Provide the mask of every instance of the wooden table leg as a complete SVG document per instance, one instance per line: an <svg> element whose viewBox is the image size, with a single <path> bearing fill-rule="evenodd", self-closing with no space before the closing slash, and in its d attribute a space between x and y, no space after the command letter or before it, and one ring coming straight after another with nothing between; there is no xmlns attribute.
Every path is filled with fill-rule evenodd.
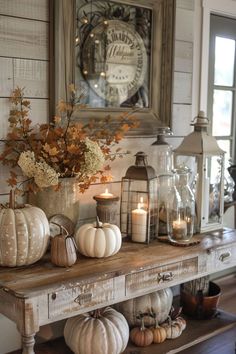
<svg viewBox="0 0 236 354"><path fill-rule="evenodd" d="M22 335L22 343L23 349L22 354L35 354L34 350L35 338L35 334L31 334L33 335L25 336L27 335Z"/></svg>

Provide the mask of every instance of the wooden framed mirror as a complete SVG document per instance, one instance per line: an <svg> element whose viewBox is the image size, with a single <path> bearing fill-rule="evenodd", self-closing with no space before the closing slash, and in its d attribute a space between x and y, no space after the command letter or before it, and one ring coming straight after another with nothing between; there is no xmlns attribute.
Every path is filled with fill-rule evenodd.
<svg viewBox="0 0 236 354"><path fill-rule="evenodd" d="M68 93L68 85L74 82L78 96L82 94L81 103L85 104L85 108L79 110L78 117L81 121L85 121L89 118L101 119L110 114L114 120L123 112L135 111L135 115L140 121L139 127L131 134L140 135L155 135L156 127L161 125L170 126L172 99L173 46L174 32L175 8L175 0L142 0L138 2L134 0L55 0L50 2L52 18L51 37L53 44L51 54L51 77L50 81L51 101L51 117L55 114L56 103L61 99L67 99Z"/></svg>

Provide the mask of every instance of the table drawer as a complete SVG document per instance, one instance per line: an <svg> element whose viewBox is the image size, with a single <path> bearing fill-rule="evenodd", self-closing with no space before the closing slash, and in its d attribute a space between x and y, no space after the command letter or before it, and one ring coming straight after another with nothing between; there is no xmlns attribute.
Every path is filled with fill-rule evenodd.
<svg viewBox="0 0 236 354"><path fill-rule="evenodd" d="M67 289L52 293L48 294L49 314L49 318L54 318L61 315L72 312L77 311L81 309L88 308L101 304L108 302L114 299L115 293L114 283L114 279L106 279L108 280L101 281L94 283L72 287Z"/></svg>
<svg viewBox="0 0 236 354"><path fill-rule="evenodd" d="M196 257L191 259L185 260L160 267L156 267L151 269L130 274L126 276L126 295L133 295L138 294L143 292L143 290L147 291L152 290L156 290L158 286L163 285L164 282L169 286L177 282L182 282L190 276L198 274L198 257Z"/></svg>
<svg viewBox="0 0 236 354"><path fill-rule="evenodd" d="M236 245L230 245L223 247L221 247L215 250L215 270L221 270L226 269L236 264Z"/></svg>

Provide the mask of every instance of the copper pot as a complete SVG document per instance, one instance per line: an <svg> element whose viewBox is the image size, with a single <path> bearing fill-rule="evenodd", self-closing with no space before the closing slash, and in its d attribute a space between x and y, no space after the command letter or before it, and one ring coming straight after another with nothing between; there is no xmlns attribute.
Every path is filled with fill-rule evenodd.
<svg viewBox="0 0 236 354"><path fill-rule="evenodd" d="M221 291L220 287L216 284L210 281L209 286L209 291L207 296L203 295L202 291L198 291L197 295L193 295L181 289L180 302L181 300L181 306L183 306L183 313L195 319L209 319L215 317L216 314L220 296L221 295Z"/></svg>

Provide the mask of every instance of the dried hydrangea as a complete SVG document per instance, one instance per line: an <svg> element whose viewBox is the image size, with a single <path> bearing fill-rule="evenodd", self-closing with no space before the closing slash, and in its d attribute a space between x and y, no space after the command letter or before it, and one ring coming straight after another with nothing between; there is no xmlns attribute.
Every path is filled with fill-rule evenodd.
<svg viewBox="0 0 236 354"><path fill-rule="evenodd" d="M80 174L83 175L93 175L103 168L105 161L104 155L98 143L93 141L86 137L85 142L86 147L86 151L84 154L84 162L81 166Z"/></svg>
<svg viewBox="0 0 236 354"><path fill-rule="evenodd" d="M35 171L34 180L36 184L39 188L44 188L46 187L58 185L58 173L52 168L44 161L42 160L41 162L37 162L35 165Z"/></svg>
<svg viewBox="0 0 236 354"><path fill-rule="evenodd" d="M30 178L34 177L35 173L35 162L36 164L34 152L30 151L26 151L21 153L18 162L18 164L22 170L24 175Z"/></svg>

